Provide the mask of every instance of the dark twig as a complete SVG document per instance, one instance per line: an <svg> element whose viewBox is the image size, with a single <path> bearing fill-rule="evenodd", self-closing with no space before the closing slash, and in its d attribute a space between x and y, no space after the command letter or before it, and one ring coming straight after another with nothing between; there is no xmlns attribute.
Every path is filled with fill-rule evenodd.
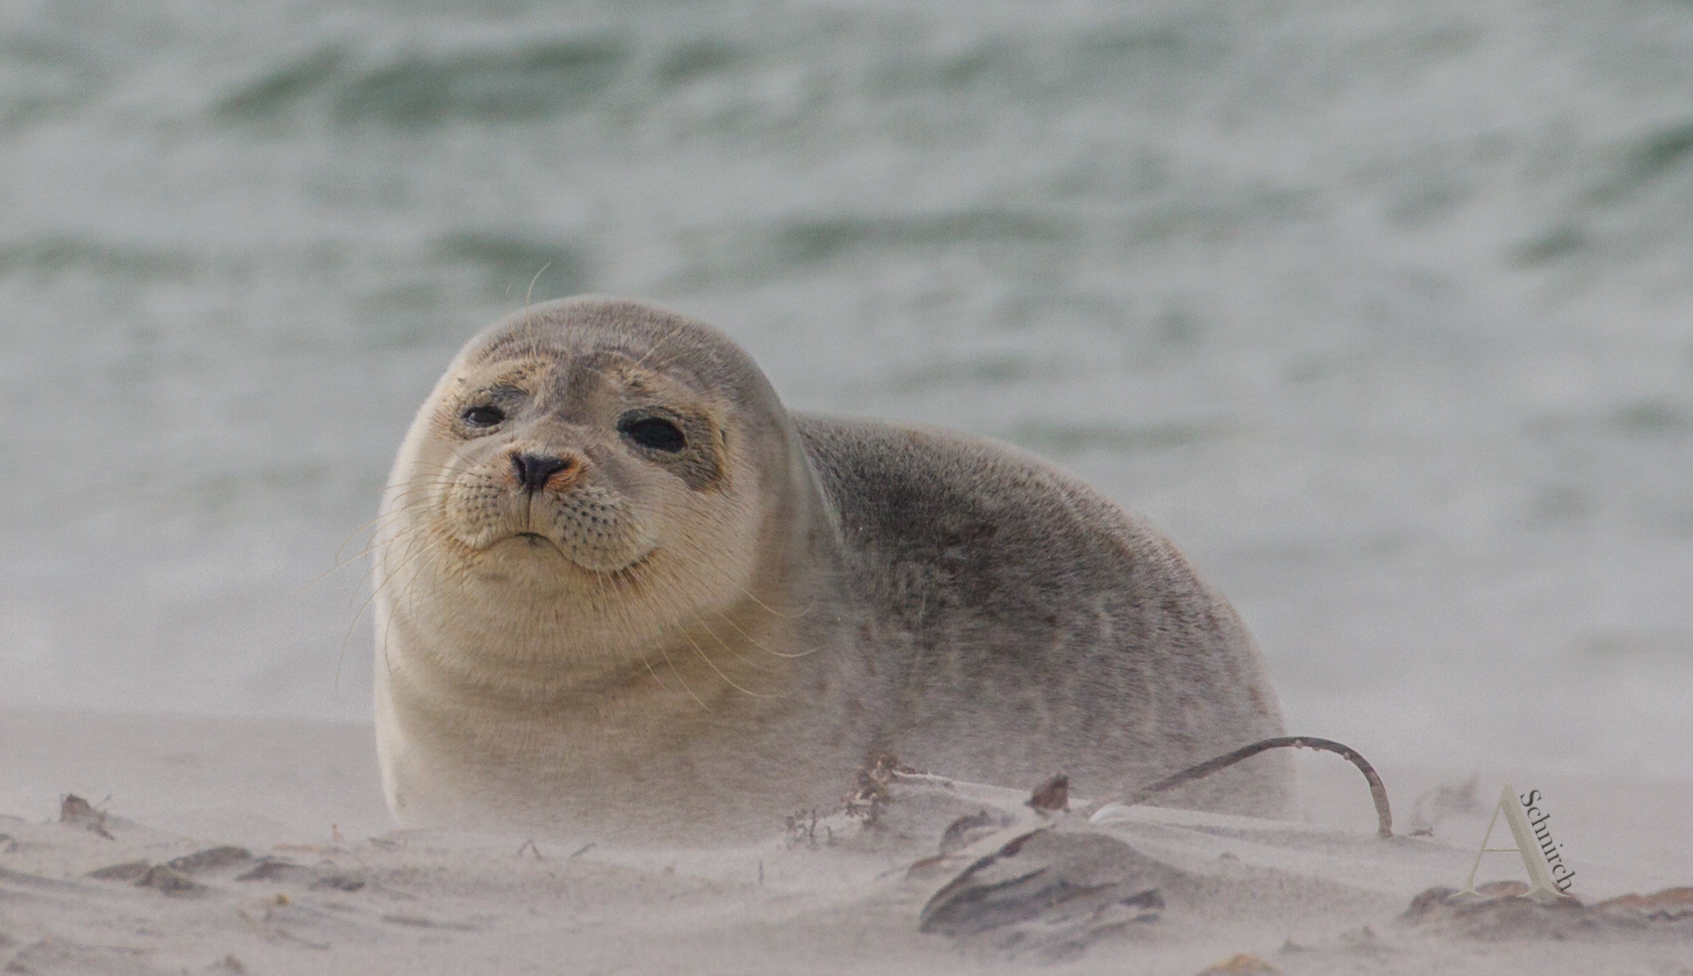
<svg viewBox="0 0 1693 976"><path fill-rule="evenodd" d="M1060 811L1068 809L1068 778L1066 774L1060 773L1034 788L1025 804L1037 810L1050 811Z"/></svg>
<svg viewBox="0 0 1693 976"><path fill-rule="evenodd" d="M1378 835L1385 838L1392 836L1392 817L1384 785L1371 764L1352 748L1332 740L1301 736L1288 736L1262 740L1182 771L1143 788L1121 802L1130 806L1141 803L1158 794L1184 784L1197 780L1263 752L1277 748L1304 748L1333 752L1353 763L1363 774L1368 782L1378 817Z"/></svg>
<svg viewBox="0 0 1693 976"><path fill-rule="evenodd" d="M108 815L104 810L89 804L87 800L75 794L66 794L61 797L61 823L81 827L107 839L116 839L107 829ZM102 803L102 807L110 799L109 795Z"/></svg>

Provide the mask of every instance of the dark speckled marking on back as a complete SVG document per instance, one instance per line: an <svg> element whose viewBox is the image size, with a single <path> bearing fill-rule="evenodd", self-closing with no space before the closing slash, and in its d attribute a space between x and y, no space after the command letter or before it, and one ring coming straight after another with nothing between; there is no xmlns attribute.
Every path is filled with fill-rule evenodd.
<svg viewBox="0 0 1693 976"><path fill-rule="evenodd" d="M1016 784L1062 770L1070 773L1080 796L1131 788L1252 741L1282 733L1281 717L1255 649L1236 615L1159 532L1073 478L1020 450L937 431L796 413L795 422L841 525L849 584L871 609L879 663L898 675L898 710L885 745L901 756L961 778ZM1245 811L1275 810L1287 797L1286 759L1269 757L1230 783L1171 802Z"/></svg>

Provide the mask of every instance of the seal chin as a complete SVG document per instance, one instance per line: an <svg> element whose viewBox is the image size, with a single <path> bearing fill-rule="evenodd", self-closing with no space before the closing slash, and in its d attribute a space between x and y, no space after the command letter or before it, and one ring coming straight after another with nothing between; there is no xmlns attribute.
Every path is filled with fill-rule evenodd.
<svg viewBox="0 0 1693 976"><path fill-rule="evenodd" d="M602 578L620 575L637 568L647 561L656 547L645 547L630 553L610 553L599 550L582 551L541 532L521 531L494 540L484 551L498 551L501 556L511 555L517 558L532 558L559 559L577 570Z"/></svg>

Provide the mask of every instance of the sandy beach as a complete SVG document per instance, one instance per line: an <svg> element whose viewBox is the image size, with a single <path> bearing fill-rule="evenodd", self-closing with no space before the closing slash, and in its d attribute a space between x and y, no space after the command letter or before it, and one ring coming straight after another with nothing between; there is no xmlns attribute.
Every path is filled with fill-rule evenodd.
<svg viewBox="0 0 1693 976"><path fill-rule="evenodd" d="M877 973L1693 974L1693 893L1617 903L1693 885L1693 43L1693 3L1656 0L990 2L978 0L619 0L612 2L0 2L0 460L0 974ZM1342 740L1377 763L1393 805L1396 837L1382 840L1360 775L1333 755L1299 755L1299 801L1279 823L1144 808L1035 824L1022 783L894 788L883 828L771 809L764 840L729 850L624 851L593 837L470 836L398 830L378 788L367 546L405 429L457 350L485 324L532 303L590 291L649 299L717 324L755 358L789 409L945 427L1011 443L1055 462L1165 531L1238 611L1258 643L1290 731ZM1463 908L1423 893L1462 885L1503 786L1539 791L1579 906L1499 900ZM1524 880L1515 854L1484 856L1478 882ZM985 811L984 825L939 856L947 825Z"/></svg>
<svg viewBox="0 0 1693 976"><path fill-rule="evenodd" d="M1070 816L1006 856L1006 840L1037 824L1020 791L973 785L895 789L881 829L837 817L793 829L775 812L768 842L723 850L615 850L586 838L525 838L395 830L380 799L369 726L277 720L116 716L12 710L0 714L0 955L6 973L720 973L1007 972L1196 974L1206 972L1361 973L1693 973L1693 904L1674 896L1639 904L1609 900L1693 883L1693 785L1664 781L1536 776L1530 771L1382 769L1396 815L1396 837L1380 840L1363 778L1335 756L1302 754L1300 809L1285 823L1147 807L1105 809L1091 824ZM1581 904L1543 906L1514 897L1465 909L1412 901L1428 888L1461 886L1506 776L1515 788L1541 790ZM1072 888L1116 884L1108 904L1010 905L994 925L979 908L1015 895L1029 877L1070 879ZM956 810L977 808L1017 822L937 859L935 841ZM927 934L918 930L927 903L969 868L988 881L948 922L930 905ZM1515 854L1487 854L1477 882L1526 878Z"/></svg>

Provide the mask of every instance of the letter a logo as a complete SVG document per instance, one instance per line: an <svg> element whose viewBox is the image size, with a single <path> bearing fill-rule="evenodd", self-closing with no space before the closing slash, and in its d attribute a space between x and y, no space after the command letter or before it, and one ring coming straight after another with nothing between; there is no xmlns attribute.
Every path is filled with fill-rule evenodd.
<svg viewBox="0 0 1693 976"><path fill-rule="evenodd" d="M1530 880L1530 890L1523 896L1534 898L1555 898L1568 897L1555 888L1546 863L1534 838L1534 834L1517 800L1515 792L1509 784L1505 784L1464 888L1453 897L1471 896L1482 897L1474 888L1474 879L1482 855L1489 852L1516 852L1520 854ZM1503 811L1516 845L1512 848L1486 848L1501 811Z"/></svg>

